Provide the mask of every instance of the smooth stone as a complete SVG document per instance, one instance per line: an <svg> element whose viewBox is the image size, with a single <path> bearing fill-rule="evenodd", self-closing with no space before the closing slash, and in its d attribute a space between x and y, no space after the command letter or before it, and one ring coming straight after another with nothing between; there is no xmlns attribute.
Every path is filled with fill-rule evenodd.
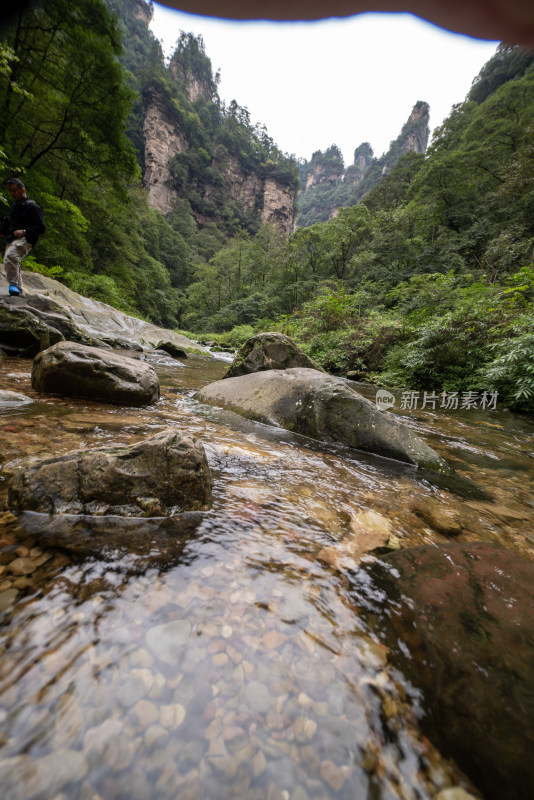
<svg viewBox="0 0 534 800"><path fill-rule="evenodd" d="M120 772L130 766L135 753L135 748L132 741L126 735L118 734L111 737L104 749L102 756L102 760L113 772Z"/></svg>
<svg viewBox="0 0 534 800"><path fill-rule="evenodd" d="M99 725L88 729L84 738L84 751L88 752L94 750L101 755L109 740L116 735L120 734L123 724L121 720L107 718Z"/></svg>
<svg viewBox="0 0 534 800"><path fill-rule="evenodd" d="M351 576L355 596L390 652L389 658L423 694L421 729L445 757L451 757L489 800L521 800L534 794L534 762L525 756L534 746L534 564L500 545L486 542L469 542L409 548L385 555L361 568Z"/></svg>
<svg viewBox="0 0 534 800"><path fill-rule="evenodd" d="M117 699L122 706L127 708L133 706L144 697L147 692L146 682L142 676L138 675L132 676L130 675L126 680L119 688L117 694Z"/></svg>
<svg viewBox="0 0 534 800"><path fill-rule="evenodd" d="M146 645L149 651L161 661L167 664L178 664L181 658L184 646L187 644L191 630L191 624L186 620L177 620L172 622L166 623L153 627L146 633L145 638Z"/></svg>
<svg viewBox="0 0 534 800"><path fill-rule="evenodd" d="M143 728L148 728L159 720L160 713L158 708L151 702L147 700L140 700L135 704L131 710L131 714L135 719L138 725Z"/></svg>
<svg viewBox="0 0 534 800"><path fill-rule="evenodd" d="M33 758L28 755L22 755L0 760L0 783L4 797L8 798L24 796L24 800L32 800L43 795L53 797L71 782L83 780L87 774L88 766L84 755L77 751L69 749L60 749L50 754L39 758Z"/></svg>
<svg viewBox="0 0 534 800"><path fill-rule="evenodd" d="M187 359L187 352L183 347L179 347L171 341L165 340L160 340L155 346L156 350L159 350L168 355L176 359L182 358Z"/></svg>
<svg viewBox="0 0 534 800"><path fill-rule="evenodd" d="M130 665L133 667L143 668L148 669L152 667L153 663L153 658L149 652L145 648L140 648L132 653L130 656Z"/></svg>
<svg viewBox="0 0 534 800"><path fill-rule="evenodd" d="M0 592L0 613L1 613L7 610L12 606L16 599L19 593L16 588L10 588Z"/></svg>
<svg viewBox="0 0 534 800"><path fill-rule="evenodd" d="M304 742L309 742L314 736L317 730L317 723L311 719L303 717L298 717L293 724L293 728L297 742L303 743Z"/></svg>
<svg viewBox="0 0 534 800"><path fill-rule="evenodd" d="M33 402L32 399L23 394L7 390L0 390L0 408L6 408L15 407L28 404Z"/></svg>
<svg viewBox="0 0 534 800"><path fill-rule="evenodd" d="M423 498L415 502L412 507L412 511L431 528L438 533L448 537L454 537L460 535L465 527L465 523L459 511L448 507L434 498Z"/></svg>
<svg viewBox="0 0 534 800"><path fill-rule="evenodd" d="M186 711L183 705L177 703L175 704L165 705L160 707L160 717L159 717L161 726L169 730L173 731L179 728L182 724L186 716Z"/></svg>
<svg viewBox="0 0 534 800"><path fill-rule="evenodd" d="M320 770L320 776L335 792L339 792L343 788L348 776L344 770L336 765L335 763L329 760L326 760L321 763Z"/></svg>
<svg viewBox="0 0 534 800"><path fill-rule="evenodd" d="M347 381L312 369L292 368L283 370L268 370L224 379L208 385L195 394L195 399L214 406L225 407L245 417L273 426L278 426L320 441L333 442L417 466L445 476L453 475L453 469L431 448L406 425L391 413L379 411L376 406L353 389Z"/></svg>
<svg viewBox="0 0 534 800"><path fill-rule="evenodd" d="M9 571L14 575L19 576L23 576L31 574L40 566L48 560L51 556L47 555L34 559L27 557L15 558L8 566Z"/></svg>
<svg viewBox="0 0 534 800"><path fill-rule="evenodd" d="M252 681L245 687L244 697L247 704L252 710L261 713L266 713L273 704L273 699L266 685L257 681Z"/></svg>
<svg viewBox="0 0 534 800"><path fill-rule="evenodd" d="M32 388L41 393L79 397L127 406L145 406L153 404L160 398L160 388L159 379L151 366L139 360L126 357L111 351L71 342L60 342L37 354L34 360L31 376Z"/></svg>
<svg viewBox="0 0 534 800"><path fill-rule="evenodd" d="M169 737L168 731L159 725L155 724L147 728L144 738L144 742L148 749L152 749L153 748L158 749L164 746Z"/></svg>

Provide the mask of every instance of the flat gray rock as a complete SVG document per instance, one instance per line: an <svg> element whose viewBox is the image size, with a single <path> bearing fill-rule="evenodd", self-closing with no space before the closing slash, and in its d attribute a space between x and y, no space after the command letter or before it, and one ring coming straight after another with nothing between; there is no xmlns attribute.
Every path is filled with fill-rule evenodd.
<svg viewBox="0 0 534 800"><path fill-rule="evenodd" d="M196 400L216 406L225 407L250 419L284 428L322 441L335 442L437 472L451 474L452 470L445 461L406 426L392 415L382 412L353 389L343 380L312 369L295 368L284 370L270 370L221 380L207 386L195 395Z"/></svg>
<svg viewBox="0 0 534 800"><path fill-rule="evenodd" d="M24 296L20 298L5 297L6 304L12 307L19 307L38 316L50 326L58 329L65 339L92 344L105 340L119 346L135 349L136 344L148 350L153 349L162 338L185 350L208 354L205 348L180 334L128 315L105 303L79 295L60 282L40 274L22 270L24 289ZM8 288L4 270L0 269L0 295L7 294ZM57 340L51 339L49 345Z"/></svg>

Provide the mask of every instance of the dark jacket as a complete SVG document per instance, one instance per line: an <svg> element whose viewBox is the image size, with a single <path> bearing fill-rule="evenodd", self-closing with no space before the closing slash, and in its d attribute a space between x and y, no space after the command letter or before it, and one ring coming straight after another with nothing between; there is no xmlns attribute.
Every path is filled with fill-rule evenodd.
<svg viewBox="0 0 534 800"><path fill-rule="evenodd" d="M19 203L14 203L11 207L9 216L4 219L0 224L0 234L4 235L7 241L13 241L13 235L14 231L21 229L26 231L25 235L27 240L34 246L37 242L41 234L45 232L46 227L44 222L43 213L41 209L34 200L26 199Z"/></svg>

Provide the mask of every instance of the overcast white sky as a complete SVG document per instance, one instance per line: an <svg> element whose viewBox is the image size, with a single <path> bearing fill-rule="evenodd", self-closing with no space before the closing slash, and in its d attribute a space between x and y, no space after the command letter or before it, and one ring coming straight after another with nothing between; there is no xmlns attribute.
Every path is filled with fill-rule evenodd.
<svg viewBox="0 0 534 800"><path fill-rule="evenodd" d="M440 125L455 103L463 101L475 76L495 51L497 44L447 32L407 14L366 14L351 18L302 23L232 22L186 14L154 3L153 33L162 43L166 57L171 54L181 30L201 34L214 71L221 69L220 97L228 103L233 99L250 110L252 122L265 124L270 135L282 151L309 159L315 150L324 150L335 142L342 150L346 165L352 164L354 148L368 140L379 157L398 134L418 99L430 103L431 129Z"/></svg>

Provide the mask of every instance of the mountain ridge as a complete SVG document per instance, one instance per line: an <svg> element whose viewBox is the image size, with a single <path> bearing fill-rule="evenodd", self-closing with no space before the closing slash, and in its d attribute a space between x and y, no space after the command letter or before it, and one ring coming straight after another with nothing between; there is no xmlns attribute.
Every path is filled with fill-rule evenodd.
<svg viewBox="0 0 534 800"><path fill-rule="evenodd" d="M296 222L296 227L307 227L318 222L324 222L334 217L341 207L349 207L357 204L394 168L401 157L409 152L424 154L427 148L430 132L429 124L430 108L427 102L419 101L413 107L409 117L396 139L391 142L388 151L378 158L374 157L370 143L364 142L355 149L353 164L345 168L342 154L338 147L334 144L324 152L316 151L309 162L304 161L299 164L302 189L298 197L301 209Z"/></svg>

